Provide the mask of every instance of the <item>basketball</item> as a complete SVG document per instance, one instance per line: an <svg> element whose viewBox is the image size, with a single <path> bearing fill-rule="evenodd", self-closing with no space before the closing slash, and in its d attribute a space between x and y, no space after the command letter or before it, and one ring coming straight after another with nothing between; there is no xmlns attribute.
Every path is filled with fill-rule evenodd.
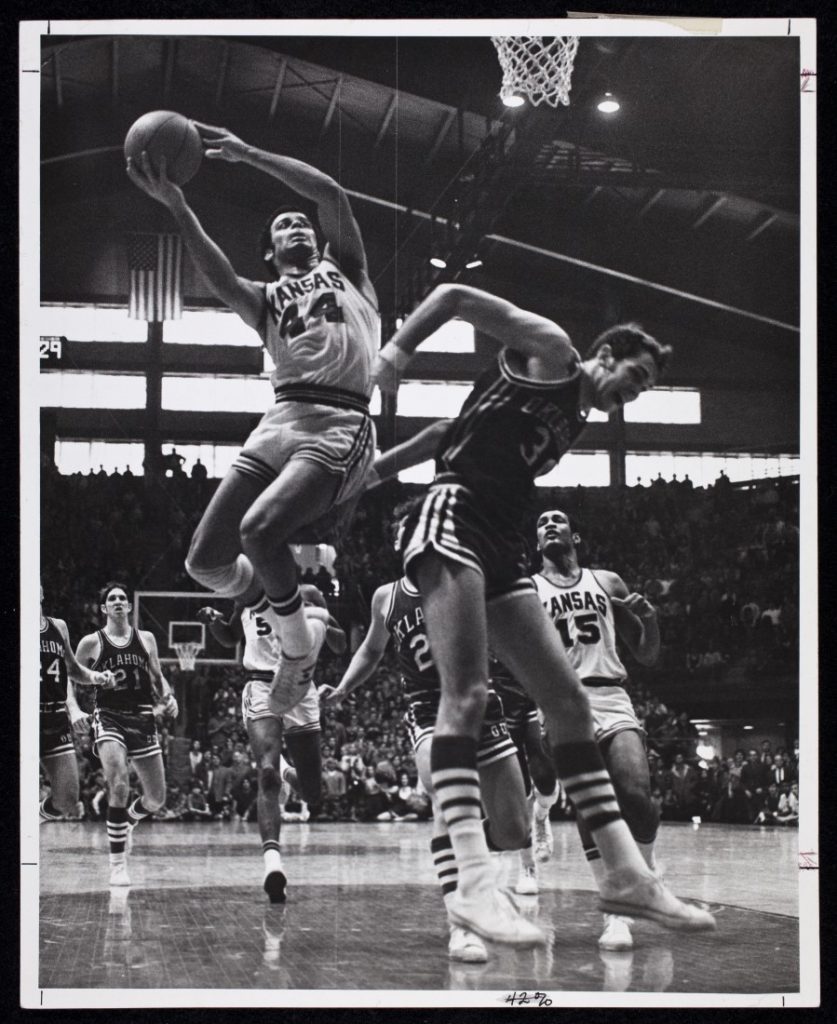
<svg viewBox="0 0 837 1024"><path fill-rule="evenodd" d="M179 113L159 110L146 113L134 122L127 133L123 147L125 156L138 159L143 150L147 152L153 168L158 172L160 159L165 157L167 178L176 184L183 185L193 177L199 168L203 154L203 145L199 134L193 122Z"/></svg>

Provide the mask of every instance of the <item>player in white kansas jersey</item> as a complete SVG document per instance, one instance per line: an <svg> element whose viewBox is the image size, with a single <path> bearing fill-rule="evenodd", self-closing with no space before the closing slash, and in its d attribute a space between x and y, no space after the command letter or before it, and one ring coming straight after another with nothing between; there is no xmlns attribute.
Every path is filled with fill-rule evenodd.
<svg viewBox="0 0 837 1024"><path fill-rule="evenodd" d="M651 797L648 764L644 744L644 733L625 688L627 673L617 651L617 636L626 643L632 654L643 664L654 664L660 651L660 638L656 609L642 595L629 592L623 580L614 572L579 567L576 545L579 539L566 512L554 510L542 512L537 521L538 547L544 563L540 572L533 577L541 602L557 628L570 661L585 686L592 709L596 739L602 751L624 817L649 868L655 869L654 849L660 814ZM606 950L624 950L633 947L629 917L605 914L605 928L598 944ZM577 823L585 853L598 884L602 873L601 856L581 817Z"/></svg>
<svg viewBox="0 0 837 1024"><path fill-rule="evenodd" d="M276 280L267 285L243 278L203 229L180 189L166 178L164 161L156 173L145 153L128 163L128 174L137 185L172 212L194 263L214 293L259 334L276 366L272 378L277 402L260 421L213 497L193 537L186 565L191 577L218 594L254 608L279 636L284 655L271 688L271 706L277 715L289 709L316 662L315 639L305 616L289 541L304 538L306 529L338 506L350 512L374 457L374 428L368 410L372 387L370 374L380 338L375 291L368 276L364 245L345 192L334 179L302 161L256 149L225 129L198 124L209 159L244 163L275 177L314 207L326 243L322 254L311 217L298 204L273 213L262 235L260 255Z"/></svg>
<svg viewBox="0 0 837 1024"><path fill-rule="evenodd" d="M320 705L316 687L310 680L302 685L302 696L285 715L275 715L269 701L271 682L283 654L277 638L267 621L253 609L236 606L230 619L225 621L221 613L210 607L201 608L197 617L208 624L213 635L223 645L233 647L243 638L245 643L242 661L246 682L242 694L242 714L258 770L257 811L264 863L264 888L272 904L285 902L287 880L283 870L280 852L280 790L283 779L291 785L306 803L318 803L321 795L322 779ZM324 597L314 585L302 585L302 592L309 625L316 637L315 648L318 655L324 642L338 654L345 650L345 636L335 620L329 616ZM289 766L281 756L283 738L294 766Z"/></svg>

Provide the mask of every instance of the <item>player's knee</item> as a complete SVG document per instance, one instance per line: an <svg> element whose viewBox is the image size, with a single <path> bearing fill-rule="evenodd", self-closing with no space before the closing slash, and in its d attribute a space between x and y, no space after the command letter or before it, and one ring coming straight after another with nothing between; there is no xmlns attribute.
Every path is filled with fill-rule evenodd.
<svg viewBox="0 0 837 1024"><path fill-rule="evenodd" d="M110 781L108 788L109 794L109 802L116 806L126 806L130 793L129 783L127 777Z"/></svg>
<svg viewBox="0 0 837 1024"><path fill-rule="evenodd" d="M281 785L281 778L278 769L272 764L265 764L260 766L258 773L258 783L260 790L264 793L274 793L278 795Z"/></svg>
<svg viewBox="0 0 837 1024"><path fill-rule="evenodd" d="M282 517L278 509L258 508L247 512L243 518L240 527L240 540L245 551L262 550L266 548L273 550L277 544L284 540L284 533L282 523Z"/></svg>
<svg viewBox="0 0 837 1024"><path fill-rule="evenodd" d="M634 825L644 832L650 827L654 828L659 821L659 812L657 806L651 799L647 787L631 782L616 785L617 796L623 815L630 825Z"/></svg>

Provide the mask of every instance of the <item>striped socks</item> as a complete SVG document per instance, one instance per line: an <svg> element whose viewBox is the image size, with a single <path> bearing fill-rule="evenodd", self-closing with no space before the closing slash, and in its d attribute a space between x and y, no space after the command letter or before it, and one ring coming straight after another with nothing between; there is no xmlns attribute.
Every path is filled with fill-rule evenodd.
<svg viewBox="0 0 837 1024"><path fill-rule="evenodd" d="M107 831L109 842L111 864L124 862L126 842L129 828L128 811L126 807L119 807L109 806L107 813Z"/></svg>
<svg viewBox="0 0 837 1024"><path fill-rule="evenodd" d="M553 745L553 755L557 772L567 795L593 838L608 872L627 869L647 874L648 869L621 814L616 796L598 746L593 739Z"/></svg>
<svg viewBox="0 0 837 1024"><path fill-rule="evenodd" d="M266 876L275 871L281 871L282 863L281 864L280 846L278 840L265 840L262 844L262 849Z"/></svg>
<svg viewBox="0 0 837 1024"><path fill-rule="evenodd" d="M263 608L261 604L257 610L268 621L280 640L283 652L288 658L295 659L302 658L310 653L314 645L315 639L307 623L300 588L295 584L292 590L278 597L267 595Z"/></svg>
<svg viewBox="0 0 837 1024"><path fill-rule="evenodd" d="M444 899L456 891L458 882L458 870L450 838L447 833L432 836L430 847L435 869Z"/></svg>
<svg viewBox="0 0 837 1024"><path fill-rule="evenodd" d="M458 887L463 896L491 884L491 872L489 854L482 825L479 780L477 768L477 740L467 736L433 736L431 748L431 773L433 786L441 816L448 833L458 869Z"/></svg>
<svg viewBox="0 0 837 1024"><path fill-rule="evenodd" d="M129 828L132 829L141 821L152 813L143 805L142 797L136 797L127 810L127 816Z"/></svg>

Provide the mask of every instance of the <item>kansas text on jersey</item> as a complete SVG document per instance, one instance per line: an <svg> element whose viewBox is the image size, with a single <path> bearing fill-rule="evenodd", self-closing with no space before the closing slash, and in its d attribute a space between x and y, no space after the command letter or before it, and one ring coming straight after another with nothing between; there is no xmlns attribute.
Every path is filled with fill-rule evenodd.
<svg viewBox="0 0 837 1024"><path fill-rule="evenodd" d="M46 616L46 626L40 630L40 709L42 713L64 710L66 702L68 679L65 658L65 639L52 618Z"/></svg>
<svg viewBox="0 0 837 1024"><path fill-rule="evenodd" d="M495 509L516 524L527 511L534 493L534 479L550 470L568 450L585 425L586 417L578 410L581 374L577 356L567 378L561 381L543 382L530 380L514 369L518 355L506 348L478 380L456 420L441 442L437 457L437 479L462 483L483 497Z"/></svg>
<svg viewBox="0 0 837 1024"><path fill-rule="evenodd" d="M368 298L362 294L331 259L324 258L308 273L297 276L285 275L265 287L266 311L262 335L264 344L276 368L270 378L278 397L305 397L305 386L315 389L333 389L335 399L365 410L371 390L370 373L379 343L379 323L377 311Z"/></svg>
<svg viewBox="0 0 837 1024"><path fill-rule="evenodd" d="M580 569L578 580L573 584L564 586L553 582L539 573L533 577L540 600L560 634L569 659L582 681L589 685L622 685L627 674L616 649L616 633L610 597L599 582L593 570Z"/></svg>
<svg viewBox="0 0 837 1024"><path fill-rule="evenodd" d="M96 688L96 708L135 712L152 710L154 701L154 695L149 665L149 656L137 630L132 628L126 643L117 643L101 629L97 632L100 645L100 652L92 667L96 671L112 670L116 679L116 686L112 689Z"/></svg>

